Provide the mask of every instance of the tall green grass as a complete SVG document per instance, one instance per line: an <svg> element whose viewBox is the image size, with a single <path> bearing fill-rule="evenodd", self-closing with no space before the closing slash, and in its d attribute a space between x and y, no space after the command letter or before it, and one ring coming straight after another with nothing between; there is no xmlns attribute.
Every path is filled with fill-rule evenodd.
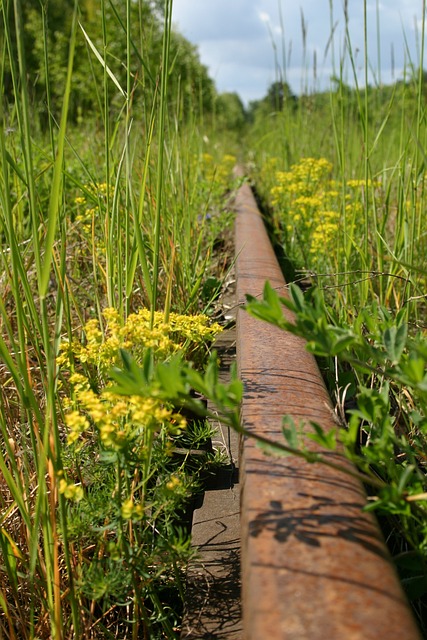
<svg viewBox="0 0 427 640"><path fill-rule="evenodd" d="M367 3L364 1L364 86L360 86L348 23L348 14L345 10L339 19L345 26L345 43L337 43L337 29L333 28L328 46L333 51L343 51L337 70L337 76L328 92L301 95L296 102L285 102L283 109L267 118L260 111L249 138L256 167L261 171L260 187L269 201L276 182L275 170L286 171L304 157L325 158L332 163L330 178L335 180L340 192L334 206L340 213L340 231L329 254L320 253L305 261L297 260L297 267L315 273L320 284L338 286L346 305L340 307L342 314L347 306L351 315L372 299L397 309L405 307L412 320L416 321L424 285L423 268L426 229L423 222L426 129L423 86L424 24L422 19L418 61L408 57L402 80L397 81L394 86L368 86L372 57L379 57L381 42L377 42L377 52L368 50L368 44ZM346 206L347 182L356 179L365 182L361 195L362 212L358 207ZM332 28L337 20L337 7L330 3ZM266 164L267 158L277 158L275 166ZM347 77L352 78L352 87L347 84Z"/></svg>
<svg viewBox="0 0 427 640"><path fill-rule="evenodd" d="M161 57L155 66L148 60L157 30L148 23L144 3L127 0L123 6L101 0L102 45L91 35L90 4L75 1L70 32L62 35L67 39L68 57L58 122L55 116L54 95L61 94L50 68L53 64L47 30L50 3L40 4L47 113L43 129L28 81L22 0L7 0L1 4L0 103L0 234L1 238L0 355L1 398L0 497L0 635L5 638L55 638L176 637L177 612L160 592L159 583L170 580L157 574L154 544L161 542L158 567L164 567L162 554L173 559L170 570L182 595L179 564L187 552L187 542L171 527L169 541L152 525L149 544L130 516L121 516L121 499L155 489L155 468L171 473L165 450L170 435L166 431L156 440L165 446L154 455L155 437L146 435L147 466L141 485L131 459L95 447L92 441L73 451L67 446L66 401L77 401L69 376L74 371L90 373L93 390L99 392L105 382L101 374L71 354L70 371L61 371L57 362L62 345L84 345L90 334L85 321L96 318L105 340L110 330L104 311L108 306L118 311L122 323L141 307L150 309L152 332L159 331L158 311L167 323L172 312L193 313L209 308L210 293L203 294L203 285L211 273L210 259L217 234L231 218L219 209L231 167L221 164L222 152L206 161L201 120L182 118L180 89L172 96L168 88L175 60L170 57L172 0L164 0ZM79 52L87 51L87 82L99 112L71 114L76 46ZM152 564L146 575L134 573L126 600L111 601L122 565L136 566L135 541L140 542L141 556L152 553ZM80 518L90 517L73 498L84 477L99 541L85 546L85 531L76 539ZM96 520L109 503L117 505L117 531L111 523ZM159 526L170 527L168 498L159 504ZM113 52L116 33L124 33L126 46L118 61ZM105 551L114 538L117 543L117 564ZM181 505L190 484L182 484L175 503ZM101 575L100 560L111 563L110 574ZM3 100L6 78L13 85ZM91 482L100 483L98 499Z"/></svg>

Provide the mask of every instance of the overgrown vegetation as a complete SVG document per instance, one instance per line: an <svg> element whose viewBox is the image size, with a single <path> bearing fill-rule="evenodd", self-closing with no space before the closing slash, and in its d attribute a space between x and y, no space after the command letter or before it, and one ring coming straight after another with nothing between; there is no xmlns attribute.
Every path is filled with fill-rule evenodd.
<svg viewBox="0 0 427 640"><path fill-rule="evenodd" d="M370 489L368 508L377 511L386 527L387 538L405 588L413 603L423 629L426 625L425 598L427 591L426 555L427 487L425 468L426 365L426 232L425 221L427 128L423 60L423 22L419 60L409 61L402 78L392 86L359 86L355 76L353 89L342 80L355 68L348 28L338 75L329 92L293 96L287 85L274 84L268 95L253 108L253 123L249 134L251 175L268 211L273 239L287 258L287 280L302 284L305 295L292 283L288 300L267 286L262 301L248 300L247 310L254 315L306 338L308 348L318 357L334 400L340 426L328 434L314 424L310 436L326 449L334 449L340 440L348 457L356 463ZM300 437L300 427L284 421L284 450L317 461ZM295 323L288 323L282 315L280 301L295 312ZM372 52L364 51L367 66Z"/></svg>
<svg viewBox="0 0 427 640"><path fill-rule="evenodd" d="M289 279L314 285L305 296L292 284L289 305L297 315L293 326L283 321L278 295L267 286L264 301L249 300L248 311L307 338L310 349L319 356L342 422L336 432L326 433L314 425L313 436L327 450L340 440L372 489L368 507L385 515L395 535L393 552L408 593L423 619L422 597L427 593L425 443L426 416L425 269L426 121L422 37L419 60L409 62L403 78L390 87L351 88L344 81L346 59L354 70L350 40L330 91L295 96L286 82L277 81L246 113L237 94L218 94L194 47L171 29L172 0L48 0L4 0L0 5L0 236L1 240L0 313L0 636L7 638L177 638L184 595L183 572L191 553L184 515L208 468L218 463L214 455L190 456L210 437L209 412L199 396L212 399L225 423L242 432L237 411L243 388L234 377L228 387L219 384L216 354L210 352L212 339L222 329L209 318L231 260L217 254L222 233L233 223L227 200L237 153L244 155L257 189L269 210L273 237L288 257ZM287 423L283 450L318 461L297 438L298 426Z"/></svg>
<svg viewBox="0 0 427 640"><path fill-rule="evenodd" d="M191 382L182 382L184 396L177 402L175 378L201 376L218 326L208 318L230 261L215 254L220 236L233 221L227 205L235 149L209 143L218 96L193 46L171 30L172 2L90 0L43 3L6 0L0 4L0 223L1 249L0 356L1 401L0 422L0 636L6 638L71 638L178 637L184 594L182 577L190 552L186 513L201 481L200 469L216 464L214 452L192 460L189 452L211 437L208 422L184 412L185 397L190 397ZM132 373L141 369L141 382L129 397L114 392L113 367Z"/></svg>

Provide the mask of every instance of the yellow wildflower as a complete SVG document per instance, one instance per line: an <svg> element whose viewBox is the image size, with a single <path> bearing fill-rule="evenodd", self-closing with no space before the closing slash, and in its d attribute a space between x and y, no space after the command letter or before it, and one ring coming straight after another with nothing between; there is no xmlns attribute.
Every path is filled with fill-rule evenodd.
<svg viewBox="0 0 427 640"><path fill-rule="evenodd" d="M64 478L61 478L59 482L59 493L64 495L64 497L73 501L77 502L83 499L84 495L83 488L79 485L72 483L67 482Z"/></svg>
<svg viewBox="0 0 427 640"><path fill-rule="evenodd" d="M123 518L128 520L131 519L141 519L143 516L143 508L141 504L135 504L133 498L131 497L123 502L121 509L121 514Z"/></svg>
<svg viewBox="0 0 427 640"><path fill-rule="evenodd" d="M69 430L68 434L67 439L68 444L72 444L77 441L81 434L85 432L90 426L88 421L79 411L73 410L65 416L65 421L66 425Z"/></svg>
<svg viewBox="0 0 427 640"><path fill-rule="evenodd" d="M172 475L170 480L166 483L166 486L168 490L173 491L179 487L181 486L181 482L180 478L176 475Z"/></svg>

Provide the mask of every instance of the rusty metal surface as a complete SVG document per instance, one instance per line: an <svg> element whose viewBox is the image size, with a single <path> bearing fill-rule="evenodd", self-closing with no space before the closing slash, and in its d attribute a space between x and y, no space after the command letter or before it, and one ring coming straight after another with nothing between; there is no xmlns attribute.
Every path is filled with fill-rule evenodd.
<svg viewBox="0 0 427 640"><path fill-rule="evenodd" d="M267 457L251 439L245 439L242 446L241 467L241 521L243 636L245 640L310 639L410 640L421 637L392 565L375 518L361 510L366 500L362 486L355 479L320 465L311 465L296 457ZM329 429L334 423L332 406L314 358L306 352L301 340L248 316L244 311L239 310L237 322L237 352L239 372L245 387L241 418L248 429L282 440L281 415L290 414L297 420L314 420ZM244 303L246 293L260 296L266 279L285 296L285 284L249 186L245 183L239 190L236 201L237 300Z"/></svg>

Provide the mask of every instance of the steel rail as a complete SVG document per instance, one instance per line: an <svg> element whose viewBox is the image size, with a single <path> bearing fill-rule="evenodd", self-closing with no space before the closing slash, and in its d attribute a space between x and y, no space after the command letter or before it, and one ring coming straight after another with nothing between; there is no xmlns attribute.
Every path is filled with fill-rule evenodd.
<svg viewBox="0 0 427 640"><path fill-rule="evenodd" d="M267 456L251 438L243 438L240 464L241 494L242 596L244 640L335 640L382 640L413 640L421 636L392 564L375 517L361 510L367 501L364 489L357 479L319 464L311 464L300 458ZM302 340L251 317L240 307L237 319L237 353L238 369L245 388L241 412L244 427L256 433L282 441L281 416L289 413L297 423L314 420L328 430L335 424L332 405L315 360L306 350ZM260 297L266 279L285 296L286 285L249 185L245 182L238 191L235 204L237 302L242 306L246 293ZM350 464L338 454L332 454L341 464Z"/></svg>

